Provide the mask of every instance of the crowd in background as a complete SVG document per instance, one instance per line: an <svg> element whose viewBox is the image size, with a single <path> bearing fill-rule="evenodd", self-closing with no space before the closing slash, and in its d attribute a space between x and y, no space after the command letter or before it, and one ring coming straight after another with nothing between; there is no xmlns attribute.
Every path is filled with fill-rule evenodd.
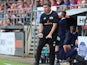
<svg viewBox="0 0 87 65"><path fill-rule="evenodd" d="M63 6L62 8L64 8L62 10L70 9L70 6L72 5L71 9L72 8L78 8L77 3L78 5L82 4L82 6L79 7L87 7L83 4L86 4L87 2L87 0L47 0L46 2L51 4L53 6L58 6L56 7ZM44 1L42 0L38 0L37 3L37 7L39 7L43 5L44 3Z"/></svg>
<svg viewBox="0 0 87 65"><path fill-rule="evenodd" d="M4 23L1 23L3 22L8 23L6 22L9 18L11 22L11 23L16 24L14 23L18 23L17 22L22 24L22 23L31 21L30 20L30 9L32 5L31 6L31 1L33 0L23 0L25 1L20 0L16 0L14 1L10 1L6 3L7 2L0 2L0 21L1 19L0 24L0 25L4 25ZM4 16L4 14L5 14L5 15Z"/></svg>

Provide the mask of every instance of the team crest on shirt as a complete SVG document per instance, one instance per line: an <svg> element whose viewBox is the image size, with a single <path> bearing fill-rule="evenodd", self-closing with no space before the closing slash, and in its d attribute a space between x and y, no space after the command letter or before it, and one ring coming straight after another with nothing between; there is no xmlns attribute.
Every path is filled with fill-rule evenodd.
<svg viewBox="0 0 87 65"><path fill-rule="evenodd" d="M42 18L45 20L46 20L46 17Z"/></svg>
<svg viewBox="0 0 87 65"><path fill-rule="evenodd" d="M49 16L49 19L53 19L52 15L50 18Z"/></svg>

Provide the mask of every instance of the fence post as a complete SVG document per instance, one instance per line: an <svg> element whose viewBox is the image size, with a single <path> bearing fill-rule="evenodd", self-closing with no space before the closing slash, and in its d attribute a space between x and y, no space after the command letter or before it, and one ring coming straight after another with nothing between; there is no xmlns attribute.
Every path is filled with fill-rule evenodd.
<svg viewBox="0 0 87 65"><path fill-rule="evenodd" d="M6 19L6 1L4 1L4 22Z"/></svg>
<svg viewBox="0 0 87 65"><path fill-rule="evenodd" d="M35 10L37 10L36 5L36 0L34 0L35 4L34 7L35 5L34 15L34 19L35 23L34 28L34 36L36 36L35 33L36 33L35 28L36 30L36 15L37 11ZM34 37L34 57L36 52L35 49L36 51L36 47L35 40L36 42L36 37Z"/></svg>

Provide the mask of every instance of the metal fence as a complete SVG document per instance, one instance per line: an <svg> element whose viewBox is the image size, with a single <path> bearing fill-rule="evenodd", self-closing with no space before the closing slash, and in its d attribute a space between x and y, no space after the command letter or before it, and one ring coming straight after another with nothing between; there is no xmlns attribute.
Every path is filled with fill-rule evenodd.
<svg viewBox="0 0 87 65"><path fill-rule="evenodd" d="M14 24L21 23L22 24L30 22L34 19L35 20L37 16L36 13L37 13L36 9L37 9L35 6L37 4L33 4L35 5L30 7L28 8L29 7L25 8L21 8L19 5L18 8L15 4L17 3L13 1L15 0L11 1L7 2L9 1L4 1L0 4L4 7L2 9L0 8L1 9L0 12L0 21L4 21L8 19L6 18L11 18L11 19L13 23ZM80 4L72 5L72 4L69 6L63 6L65 5L56 6L57 10L57 12L60 12L64 10L74 9L75 7L75 9L78 8L87 8L87 4ZM12 8L13 7L9 8L9 4L10 4L14 7ZM22 3L23 3L23 2L22 1ZM7 8L7 6L8 6L8 7Z"/></svg>

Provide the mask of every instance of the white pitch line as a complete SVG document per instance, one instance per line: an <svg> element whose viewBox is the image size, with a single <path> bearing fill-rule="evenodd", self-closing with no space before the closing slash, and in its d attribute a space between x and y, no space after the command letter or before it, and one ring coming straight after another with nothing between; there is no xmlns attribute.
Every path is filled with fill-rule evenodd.
<svg viewBox="0 0 87 65"><path fill-rule="evenodd" d="M11 65L12 64L6 63L3 64L7 65Z"/></svg>

